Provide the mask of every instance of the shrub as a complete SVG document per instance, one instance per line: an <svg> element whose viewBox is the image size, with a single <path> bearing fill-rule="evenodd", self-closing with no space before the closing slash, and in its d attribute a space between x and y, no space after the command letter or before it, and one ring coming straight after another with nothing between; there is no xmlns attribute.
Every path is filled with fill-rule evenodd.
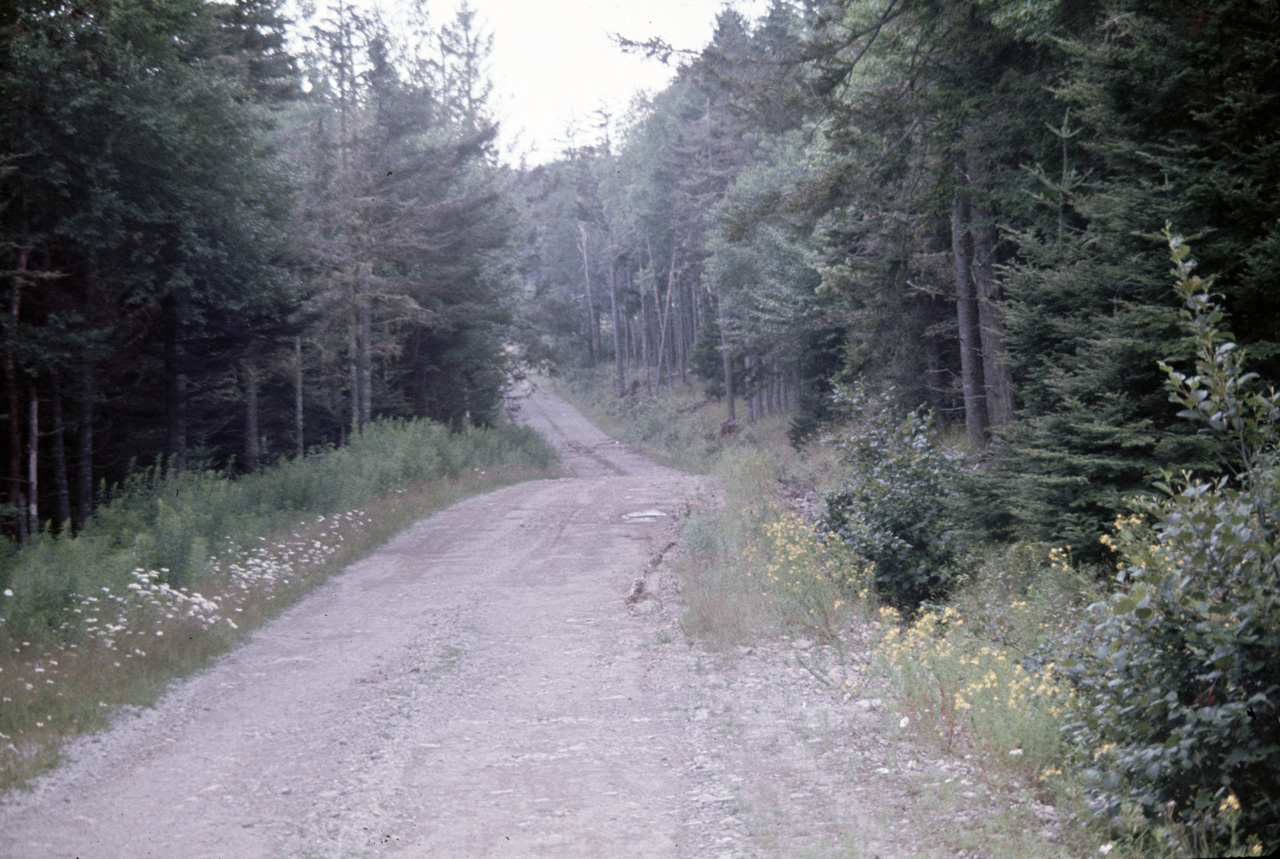
<svg viewBox="0 0 1280 859"><path fill-rule="evenodd" d="M822 530L836 534L857 558L874 566L874 585L881 598L904 611L914 612L923 602L941 600L956 584L959 572L948 511L943 503L961 471L958 458L931 441L931 417L921 408L901 417L893 413L887 403L858 386L837 391L837 401L855 421L831 439L848 471L840 488L827 496Z"/></svg>
<svg viewBox="0 0 1280 859"><path fill-rule="evenodd" d="M1170 236L1177 286L1198 355L1195 375L1185 375L1162 363L1174 401L1183 406L1182 415L1231 440L1237 457L1231 476L1208 481L1185 474L1158 485L1163 494L1137 503L1135 515L1118 519L1114 536L1103 540L1119 554L1122 591L1091 608L1091 619L1080 628L1072 677L1086 704L1066 735L1082 753L1098 805L1112 815L1125 810L1169 818L1219 847L1274 850L1280 842L1280 546L1280 467L1276 426L1280 395L1253 392L1254 375L1243 371L1241 358L1221 325L1224 316L1210 292L1211 282L1192 275L1187 245Z"/></svg>

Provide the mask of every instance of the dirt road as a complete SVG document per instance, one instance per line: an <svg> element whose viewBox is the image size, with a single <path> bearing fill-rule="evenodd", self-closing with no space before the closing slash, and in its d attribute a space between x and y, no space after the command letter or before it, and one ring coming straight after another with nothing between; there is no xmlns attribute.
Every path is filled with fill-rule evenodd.
<svg viewBox="0 0 1280 859"><path fill-rule="evenodd" d="M636 857L805 855L922 855L904 835L909 821L868 815L858 797L875 790L877 756L837 760L821 750L821 737L847 733L859 711L833 711L830 694L797 674L786 653L738 653L730 668L686 643L676 627L671 582L651 572L647 598L632 606L623 599L669 537L679 507L699 490L698 479L659 466L605 437L560 400L538 393L523 403L523 417L555 442L576 477L518 485L463 502L414 526L291 609L214 667L174 687L155 708L123 716L110 732L73 743L67 764L0 806L0 857L334 857L395 855L433 857ZM870 726L863 750L885 745Z"/></svg>

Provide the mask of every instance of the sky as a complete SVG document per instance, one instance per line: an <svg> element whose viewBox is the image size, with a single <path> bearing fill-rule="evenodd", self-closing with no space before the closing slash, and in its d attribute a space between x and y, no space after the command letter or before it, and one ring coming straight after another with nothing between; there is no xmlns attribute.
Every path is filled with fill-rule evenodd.
<svg viewBox="0 0 1280 859"><path fill-rule="evenodd" d="M710 39L719 10L729 4L752 20L765 12L768 0L589 0L469 0L483 27L494 35L490 73L493 80L497 115L502 127L502 145L508 157L518 161L523 153L531 164L553 160L565 147L565 131L572 120L585 127L598 107L608 106L615 118L621 117L638 90L659 91L673 76L679 61L674 58L669 66L635 55L624 55L610 39L615 32L639 42L658 35L674 47L698 50ZM457 4L451 0L437 0L428 7L436 27L451 18ZM597 133L583 130L588 140Z"/></svg>

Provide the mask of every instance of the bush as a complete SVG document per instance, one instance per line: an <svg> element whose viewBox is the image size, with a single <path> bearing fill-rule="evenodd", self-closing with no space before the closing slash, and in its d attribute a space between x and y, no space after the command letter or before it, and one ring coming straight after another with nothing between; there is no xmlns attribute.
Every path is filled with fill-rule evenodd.
<svg viewBox="0 0 1280 859"><path fill-rule="evenodd" d="M959 571L953 541L950 517L944 503L962 468L956 456L932 442L930 417L922 408L900 417L894 414L887 403L858 386L837 391L837 401L854 419L854 423L831 439L838 451L841 463L850 469L840 488L827 496L822 529L836 534L857 558L874 566L874 585L881 598L904 611L913 612L924 602L942 600L957 582Z"/></svg>
<svg viewBox="0 0 1280 859"><path fill-rule="evenodd" d="M1136 515L1119 518L1114 536L1103 539L1119 555L1122 591L1091 608L1091 619L1080 628L1071 676L1086 705L1067 730L1068 739L1082 752L1097 804L1110 815L1135 810L1150 818L1165 817L1190 830L1192 840L1259 854L1280 846L1280 542L1280 463L1277 459L1279 395L1256 393L1229 336L1219 328L1224 315L1210 293L1211 282L1192 275L1187 246L1170 236L1178 289L1197 351L1196 375L1183 375L1164 363L1173 400L1183 406L1182 415L1231 440L1237 457L1232 476L1207 481L1185 474L1158 485L1164 495L1136 503Z"/></svg>

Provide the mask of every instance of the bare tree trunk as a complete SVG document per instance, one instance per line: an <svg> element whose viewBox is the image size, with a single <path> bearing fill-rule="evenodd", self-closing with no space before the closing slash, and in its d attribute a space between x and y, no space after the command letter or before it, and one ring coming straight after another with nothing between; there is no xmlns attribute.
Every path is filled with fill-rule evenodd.
<svg viewBox="0 0 1280 859"><path fill-rule="evenodd" d="M641 340L645 377L646 393L650 396L654 394L651 344L650 320L648 310L648 304L644 290L642 281L638 290L641 307Z"/></svg>
<svg viewBox="0 0 1280 859"><path fill-rule="evenodd" d="M304 401L303 396L304 388L302 356L302 341L300 335L295 335L294 341L294 367L295 433L295 456L300 460L305 457L304 421Z"/></svg>
<svg viewBox="0 0 1280 859"><path fill-rule="evenodd" d="M360 353L359 358L360 380L360 423L362 427L370 423L372 418L372 341L371 298L367 281L362 286L360 306Z"/></svg>
<svg viewBox="0 0 1280 859"><path fill-rule="evenodd" d="M81 383L77 432L77 521L78 527L83 527L93 513L93 461L94 439L93 435L94 407L94 381L92 367L85 366Z"/></svg>
<svg viewBox="0 0 1280 859"><path fill-rule="evenodd" d="M634 318L626 306L625 297L621 303L621 310L625 332L626 354L626 363L628 367L634 370L638 363L637 354L637 338Z"/></svg>
<svg viewBox="0 0 1280 859"><path fill-rule="evenodd" d="M362 428L361 419L361 398L360 385L361 375L359 371L359 345L357 333L357 320L358 312L353 312L348 331L348 348L349 352L348 367L350 392L351 432L353 436L359 434Z"/></svg>
<svg viewBox="0 0 1280 859"><path fill-rule="evenodd" d="M657 375L659 388L663 380L663 366L665 361L668 374L670 374L672 362L667 359L666 353L668 324L672 303L671 284L674 279L675 263L675 258L673 253L666 304L658 314L659 320L658 324L659 330L657 352ZM654 291L655 311L657 312L660 303L657 278L655 271L654 284Z"/></svg>
<svg viewBox="0 0 1280 859"><path fill-rule="evenodd" d="M23 273L26 269L29 251L26 247L18 250L16 273L12 276L9 310L13 335L6 342L5 365L5 385L8 396L9 436L8 500L15 513L15 523L19 543L25 543L27 538L27 523L23 511L25 501L22 490L22 428L14 336L16 336L20 314Z"/></svg>
<svg viewBox="0 0 1280 859"><path fill-rule="evenodd" d="M689 316L692 311L691 304L686 303L684 291L682 287L678 292L677 321L679 325L679 335L676 339L677 343L677 356L679 373L682 385L688 385L687 373L688 359L692 341L688 337L687 333Z"/></svg>
<svg viewBox="0 0 1280 859"><path fill-rule="evenodd" d="M617 396L624 396L626 389L624 358L624 333L621 329L621 321L619 308L616 272L616 262L613 258L612 247L610 247L608 281L610 291L613 331L615 366L615 381Z"/></svg>
<svg viewBox="0 0 1280 859"><path fill-rule="evenodd" d="M246 414L244 446L245 466L249 472L257 472L261 463L261 440L259 423L258 381L256 368L251 361L245 361L242 368L244 387Z"/></svg>
<svg viewBox="0 0 1280 859"><path fill-rule="evenodd" d="M29 533L34 536L39 532L40 527L38 509L39 488L38 483L39 424L38 419L38 388L33 379L30 389L28 416L28 501Z"/></svg>
<svg viewBox="0 0 1280 859"><path fill-rule="evenodd" d="M952 232L954 271L961 357L961 370L967 440L972 451L976 453L982 450L986 440L987 418L982 371L982 355L976 291L970 266L971 246L967 228L969 221L968 205L958 188L953 200L952 215Z"/></svg>
<svg viewBox="0 0 1280 859"><path fill-rule="evenodd" d="M668 302L674 301L674 317L672 321L671 350L672 361L670 371L673 389L675 376L678 372L682 383L685 378L685 369L686 355L684 310L685 306L680 281L673 269L669 277L669 289ZM669 291L674 289L674 295Z"/></svg>
<svg viewBox="0 0 1280 859"><path fill-rule="evenodd" d="M584 281L587 301L587 320L589 348L591 365L593 369L598 366L600 349L599 336L599 326L595 306L594 295L591 283L589 260L588 232L586 223L579 221L579 227L580 239L579 248L583 258Z"/></svg>
<svg viewBox="0 0 1280 859"><path fill-rule="evenodd" d="M57 522L60 532L66 533L70 529L72 515L65 445L65 426L61 382L56 372L51 377L51 404L53 425L51 450L54 472L55 493L57 500Z"/></svg>
<svg viewBox="0 0 1280 859"><path fill-rule="evenodd" d="M975 284L979 323L986 405L989 425L993 427L1007 426L1013 419L1013 385L1003 340L1003 316L998 302L1002 299L1001 286L995 277L993 269L996 251L997 237L991 213L986 207L975 202L972 207L973 235L973 252L972 273ZM976 158L970 152L967 163L971 187L975 186L979 168Z"/></svg>
<svg viewBox="0 0 1280 859"><path fill-rule="evenodd" d="M767 409L767 414L771 415L780 411L780 398L779 394L780 382L777 363L775 361L770 363Z"/></svg>
<svg viewBox="0 0 1280 859"><path fill-rule="evenodd" d="M727 422L736 422L735 399L734 395L732 357L726 333L725 321L719 300L717 300L717 311L719 315L719 337L721 347L725 394L727 405Z"/></svg>
<svg viewBox="0 0 1280 859"><path fill-rule="evenodd" d="M167 437L166 452L171 470L179 473L184 472L187 464L187 416L185 358L180 331L181 320L176 299L171 296L165 300L165 359L167 402Z"/></svg>

